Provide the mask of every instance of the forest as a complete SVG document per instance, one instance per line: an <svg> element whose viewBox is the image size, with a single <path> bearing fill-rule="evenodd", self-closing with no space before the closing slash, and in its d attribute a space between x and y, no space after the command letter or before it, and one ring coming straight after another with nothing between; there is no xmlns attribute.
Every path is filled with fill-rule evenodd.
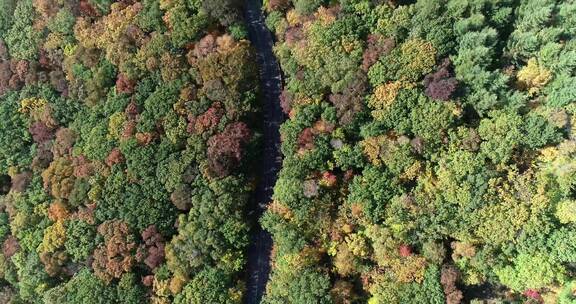
<svg viewBox="0 0 576 304"><path fill-rule="evenodd" d="M265 4L266 24L278 39L274 49L286 78L281 98L282 107L289 118L281 127L283 164L271 204L260 223L273 235L272 270L263 303L369 303L448 303L576 303L576 94L576 1L553 0L434 0L400 1L340 0L267 0Z"/></svg>
<svg viewBox="0 0 576 304"><path fill-rule="evenodd" d="M0 0L0 304L169 304L233 304L246 302L248 250L254 228L260 225L271 235L270 272L261 304L417 304L576 303L576 0L263 0L264 23L276 40L273 50L283 73L283 89L278 101L263 99L256 49L249 36L243 0ZM254 217L252 198L258 183L263 150L264 103L279 102L287 120L280 126L282 166L266 211L260 218Z"/></svg>
<svg viewBox="0 0 576 304"><path fill-rule="evenodd" d="M244 291L243 270L251 223L246 215L249 194L255 181L250 171L259 150L257 71L238 2L233 0L220 1L152 0L133 1L85 0L1 0L0 5L0 200L0 303L136 303L239 303Z"/></svg>

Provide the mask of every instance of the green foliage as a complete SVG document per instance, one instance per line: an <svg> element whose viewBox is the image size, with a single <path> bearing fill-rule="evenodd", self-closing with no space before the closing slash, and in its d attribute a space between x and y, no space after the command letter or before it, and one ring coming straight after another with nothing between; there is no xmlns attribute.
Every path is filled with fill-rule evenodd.
<svg viewBox="0 0 576 304"><path fill-rule="evenodd" d="M141 28L146 31L150 32L154 31L163 32L165 31L165 26L162 20L163 12L160 8L159 1L153 0L144 0L140 2L142 3L143 7L138 16L138 23Z"/></svg>
<svg viewBox="0 0 576 304"><path fill-rule="evenodd" d="M333 279L330 294L334 302L351 301L374 303L459 303L467 286L488 284L512 290L506 297L518 302L530 295L521 295L527 288L542 293L572 276L570 264L574 256L570 228L573 223L572 204L576 173L573 169L576 147L570 138L572 126L572 83L574 51L572 16L575 4L557 1L413 1L409 3L345 0L325 3L269 1L267 25L278 37L275 49L287 81L280 101L290 119L281 126L283 161L272 202L261 221L274 240L273 273L267 288L280 287L266 299L290 303L279 290L287 288L291 268L328 272ZM450 98L429 99L429 77L434 77L438 88L450 87ZM442 264L455 264L457 271L444 273L439 270ZM347 111L353 112L353 119L342 120ZM358 280L370 279L370 283L358 287ZM495 291L495 298L504 298L504 291Z"/></svg>
<svg viewBox="0 0 576 304"><path fill-rule="evenodd" d="M136 274L132 273L125 273L120 279L116 288L117 295L117 299L123 303L130 304L138 304L144 302L146 298L146 292L145 288L141 284L139 278Z"/></svg>
<svg viewBox="0 0 576 304"><path fill-rule="evenodd" d="M76 262L81 262L90 256L98 244L96 240L96 228L85 221L79 220L73 220L66 223L66 240L64 244L66 250L70 255L72 260Z"/></svg>
<svg viewBox="0 0 576 304"><path fill-rule="evenodd" d="M543 255L537 255L519 254L513 261L513 265L495 269L495 272L502 283L517 291L522 291L530 288L533 289L537 289L546 286L555 282L562 282L564 279L564 273L563 269L553 264Z"/></svg>
<svg viewBox="0 0 576 304"><path fill-rule="evenodd" d="M4 240L10 233L9 219L9 215L5 212L1 212L0 215L0 240Z"/></svg>
<svg viewBox="0 0 576 304"><path fill-rule="evenodd" d="M2 98L0 105L0 118L3 122L0 126L0 155L0 172L7 173L10 166L19 167L23 168L29 165L31 161L31 152L30 147L32 139L27 129L27 120L25 116L17 110L20 108L19 101L17 93L12 93Z"/></svg>
<svg viewBox="0 0 576 304"><path fill-rule="evenodd" d="M490 119L486 119L482 120L478 128L478 132L483 141L481 144L481 152L495 163L506 163L511 157L513 150L517 148L522 138L521 127L523 123L521 117L512 113L507 113L500 111L490 113Z"/></svg>
<svg viewBox="0 0 576 304"><path fill-rule="evenodd" d="M207 16L202 12L198 11L199 7L196 1L187 1L179 0L170 4L170 8L168 10L168 22L172 29L171 41L177 47L183 47L188 41L196 39L202 30L208 23Z"/></svg>
<svg viewBox="0 0 576 304"><path fill-rule="evenodd" d="M108 286L91 272L87 269L83 268L69 281L65 285L60 285L47 291L44 295L42 299L44 303L54 304L58 303L75 304L85 303L96 304L114 303L118 299L114 290ZM129 304L134 302L125 302Z"/></svg>
<svg viewBox="0 0 576 304"><path fill-rule="evenodd" d="M41 33L33 28L33 24L35 11L33 5L32 0L24 0L22 1L18 1L15 8L12 27L6 32L5 39L7 45L11 56L16 59L31 60L36 59L41 37Z"/></svg>
<svg viewBox="0 0 576 304"><path fill-rule="evenodd" d="M302 14L310 14L314 12L318 7L324 3L324 0L293 0L294 6L297 12L301 13Z"/></svg>
<svg viewBox="0 0 576 304"><path fill-rule="evenodd" d="M272 276L271 283L269 286L269 290L262 302L268 304L293 303L317 303L321 304L328 303L333 303L328 292L330 285L329 278L324 274L312 269L302 269L298 271L288 269L281 271L277 270Z"/></svg>
<svg viewBox="0 0 576 304"><path fill-rule="evenodd" d="M431 267L426 270L423 282L421 283L415 283L401 284L384 280L379 282L374 286L373 295L368 301L369 304L398 303L408 303L410 302L436 304L445 303L444 292L441 284L440 283L440 270L436 267Z"/></svg>
<svg viewBox="0 0 576 304"><path fill-rule="evenodd" d="M4 37L5 34L7 30L12 27L11 26L13 21L13 15L14 11L17 1L13 0L8 0L0 2L0 37Z"/></svg>
<svg viewBox="0 0 576 304"><path fill-rule="evenodd" d="M417 81L426 74L431 72L435 64L436 51L431 43L421 39L410 39L397 47L389 54L381 58L379 62L372 66L368 74L372 85L378 85L390 81L398 80L412 82Z"/></svg>
<svg viewBox="0 0 576 304"><path fill-rule="evenodd" d="M247 199L247 193L241 179L229 177L213 181L208 184L200 183L195 184L196 188L191 200L192 208L187 215L179 216L179 232L167 247L166 251L168 266L173 272L184 276L210 265L215 266L228 273L240 270L244 262L242 250L247 244L248 240L247 235L248 227L243 218L243 209Z"/></svg>
<svg viewBox="0 0 576 304"><path fill-rule="evenodd" d="M17 253L11 258L17 270L17 275L18 279L17 286L20 297L24 300L29 302L33 302L40 298L45 291L49 288L49 278L42 265L39 257L35 252L27 253L21 251Z"/></svg>
<svg viewBox="0 0 576 304"><path fill-rule="evenodd" d="M458 55L453 58L455 69L457 79L467 85L469 92L465 101L472 105L477 111L482 113L500 104L505 103L508 99L505 93L506 87L507 77L499 72L490 70L492 64L495 56L494 49L497 42L498 32L492 28L487 27L479 31L472 31L468 32L461 37L458 48Z"/></svg>
<svg viewBox="0 0 576 304"><path fill-rule="evenodd" d="M576 288L576 283L573 281L571 281L564 285L564 286L559 294L558 299L558 304L572 304L576 302L576 297L574 293L574 289Z"/></svg>
<svg viewBox="0 0 576 304"><path fill-rule="evenodd" d="M206 14L213 18L217 19L222 25L227 26L231 25L236 22L240 19L241 6L240 2L232 0L225 0L217 2L212 1L208 0L202 0L201 3L201 7Z"/></svg>
<svg viewBox="0 0 576 304"><path fill-rule="evenodd" d="M257 133L249 128L257 125L259 106L257 102L257 71L242 15L242 8L237 1L166 1L150 0L119 2L104 0L70 1L0 1L0 182L0 239L3 249L0 258L0 275L3 279L0 302L22 303L137 303L170 301L177 297L186 303L209 283L214 286L213 293L199 298L198 303L219 302L223 293L235 304L241 300L243 287L241 283L251 219L247 218L248 194L254 184L250 162L242 158L253 157ZM228 140L225 127L243 125L251 140L241 147L229 142L227 152L238 154L236 164L216 179L208 170L209 158L209 138ZM187 294L178 295L188 282ZM215 272L200 273L209 267Z"/></svg>
<svg viewBox="0 0 576 304"><path fill-rule="evenodd" d="M153 179L144 180L137 184L128 182L125 175L117 168L114 168L111 174L104 184L96 212L95 217L101 222L117 218L121 219L139 231L143 230L154 223L161 231L170 231L175 218L174 209L168 200L167 193L163 191L160 183Z"/></svg>
<svg viewBox="0 0 576 304"><path fill-rule="evenodd" d="M362 175L356 177L350 187L350 194L348 197L348 202L352 204L361 204L363 208L363 211L370 220L375 223L379 223L384 220L386 207L389 202L398 192L398 186L395 185L394 176L385 170L379 170L374 167L368 166L362 173Z"/></svg>
<svg viewBox="0 0 576 304"><path fill-rule="evenodd" d="M522 129L523 135L522 139L522 143L530 149L536 149L541 148L547 145L559 143L563 138L563 134L556 128L545 118L541 116L537 115L531 115L527 117L523 125Z"/></svg>
<svg viewBox="0 0 576 304"><path fill-rule="evenodd" d="M220 270L212 268L207 268L199 273L187 284L179 295L175 297L174 302L176 304L185 304L220 303L227 304L240 303L241 299L238 294L239 290L235 290L233 283L227 275Z"/></svg>
<svg viewBox="0 0 576 304"><path fill-rule="evenodd" d="M50 31L54 33L58 33L66 35L73 35L73 28L75 23L75 19L73 13L68 9L60 9L54 17L47 26Z"/></svg>
<svg viewBox="0 0 576 304"><path fill-rule="evenodd" d="M384 1L356 0L265 0L266 26L277 36L275 49L285 82L280 102L289 119L280 127L283 161L270 204L259 221L273 238L272 271L263 303L458 303L485 286L491 286L490 297L516 303L540 295L545 301L574 302L576 154L574 135L576 55L576 4L572 1L546 0L450 0ZM259 140L273 133L262 129L259 107L274 100L259 100L257 61L249 42L242 1L183 0L87 1L0 0L0 242L1 303L240 303L247 292L244 280L250 228L255 221L249 200L259 181L251 165L258 162Z"/></svg>

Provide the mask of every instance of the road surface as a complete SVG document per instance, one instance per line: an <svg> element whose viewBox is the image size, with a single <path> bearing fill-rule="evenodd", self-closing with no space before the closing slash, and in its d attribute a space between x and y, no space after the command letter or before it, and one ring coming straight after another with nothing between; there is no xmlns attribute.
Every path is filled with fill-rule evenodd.
<svg viewBox="0 0 576 304"><path fill-rule="evenodd" d="M271 199L278 173L281 167L280 139L279 128L284 119L284 115L280 106L280 96L282 89L282 77L281 70L273 52L274 38L265 25L263 15L261 10L262 4L261 0L245 0L245 16L247 23L250 40L257 53L258 63L260 70L260 86L264 124L263 125L263 143L262 160L260 164L259 183L253 197L253 209L251 216L259 218ZM272 246L272 237L257 224L251 234L251 244L248 249L247 280L247 290L244 303L251 304L259 304L263 296L270 271L270 254Z"/></svg>

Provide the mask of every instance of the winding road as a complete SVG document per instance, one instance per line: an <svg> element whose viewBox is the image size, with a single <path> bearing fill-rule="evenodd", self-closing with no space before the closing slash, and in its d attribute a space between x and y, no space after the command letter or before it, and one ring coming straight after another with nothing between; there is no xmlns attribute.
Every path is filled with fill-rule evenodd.
<svg viewBox="0 0 576 304"><path fill-rule="evenodd" d="M263 112L263 149L259 175L260 181L256 190L253 195L253 201L254 207L251 215L259 219L272 197L273 191L281 165L280 140L279 128L284 119L284 115L280 106L280 96L283 84L281 70L273 52L274 40L271 32L267 29L261 8L262 0L245 0L245 18L248 26L249 38L257 53L257 58L260 69L260 87ZM272 247L272 240L270 234L262 229L261 225L255 225L251 235L252 239L247 254L248 262L246 274L247 278L247 292L245 298L245 304L259 304L263 296L270 271L270 254Z"/></svg>

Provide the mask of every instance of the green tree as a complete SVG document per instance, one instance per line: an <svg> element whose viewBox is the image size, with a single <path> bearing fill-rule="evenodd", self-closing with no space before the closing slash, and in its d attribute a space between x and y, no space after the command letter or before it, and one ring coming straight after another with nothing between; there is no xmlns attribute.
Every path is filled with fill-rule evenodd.
<svg viewBox="0 0 576 304"><path fill-rule="evenodd" d="M24 0L17 2L14 12L14 21L11 28L6 32L5 39L7 45L9 49L10 54L13 58L27 60L32 60L37 58L41 36L40 32L33 28L33 23L35 16L35 11L33 5L32 0Z"/></svg>
<svg viewBox="0 0 576 304"><path fill-rule="evenodd" d="M44 303L51 304L63 303L68 304L78 304L82 303L97 304L102 304L113 303L117 301L115 290L108 286L96 276L87 268L82 268L74 277L64 284L58 286L51 289L47 290L42 299Z"/></svg>
<svg viewBox="0 0 576 304"><path fill-rule="evenodd" d="M522 138L521 126L523 125L522 118L514 113L508 113L501 111L495 111L490 113L490 119L483 119L478 128L478 132L483 141L480 146L481 152L495 163L505 163L511 159L514 150L518 148Z"/></svg>
<svg viewBox="0 0 576 304"><path fill-rule="evenodd" d="M23 168L29 165L32 159L32 152L31 145L32 139L30 134L27 129L27 120L25 116L18 111L19 107L19 99L17 93L11 93L3 98L2 102L0 102L0 119L4 122L0 126L0 172L7 173L8 168L13 166Z"/></svg>
<svg viewBox="0 0 576 304"><path fill-rule="evenodd" d="M294 303L317 303L321 304L328 303L333 303L329 293L330 285L330 281L327 275L314 269L302 269L298 271L290 270L276 270L272 275L271 282L269 286L269 290L262 301L266 304Z"/></svg>
<svg viewBox="0 0 576 304"><path fill-rule="evenodd" d="M552 264L546 256L541 254L531 255L522 253L515 257L512 265L508 265L503 267L495 268L495 272L502 283L517 291L523 291L527 289L538 289L556 282L563 282L565 274L564 269L554 264Z"/></svg>
<svg viewBox="0 0 576 304"><path fill-rule="evenodd" d="M66 223L66 240L64 244L67 252L71 257L72 260L76 262L81 262L90 256L97 245L96 234L96 228L92 225L82 220L72 220Z"/></svg>
<svg viewBox="0 0 576 304"><path fill-rule="evenodd" d="M241 294L239 289L235 286L230 276L218 269L212 268L208 268L201 271L184 287L183 291L176 296L174 300L174 304L184 304L221 303L226 304L241 303Z"/></svg>

